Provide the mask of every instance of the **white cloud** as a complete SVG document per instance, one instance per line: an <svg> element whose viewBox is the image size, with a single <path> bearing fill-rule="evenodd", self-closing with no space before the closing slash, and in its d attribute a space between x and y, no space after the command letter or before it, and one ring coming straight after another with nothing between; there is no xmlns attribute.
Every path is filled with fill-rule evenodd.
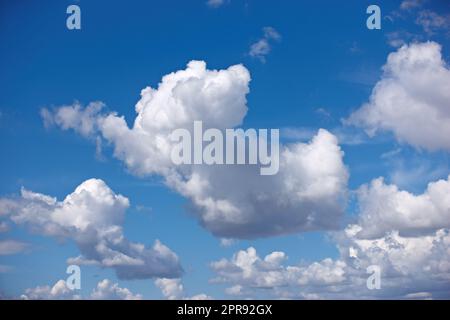
<svg viewBox="0 0 450 320"><path fill-rule="evenodd" d="M56 109L51 115L58 120L63 129L69 128L73 123L78 124L73 130L101 136L114 146L114 155L125 163L128 169L136 175L145 176L155 174L163 176L167 185L191 201L191 209L202 225L216 236L223 238L251 238L305 231L337 228L345 206L346 189L348 174L343 162L343 154L334 135L325 130L319 130L308 143L295 143L281 147L279 174L272 176L260 176L256 166L215 165L174 166L170 158L170 151L173 144L169 138L173 129L184 128L192 131L194 120L202 120L204 128L217 128L223 130L241 125L247 112L246 96L249 91L250 76L248 70L240 64L221 70L207 70L204 61L191 61L186 69L165 75L157 89L148 87L141 91L141 98L136 105L137 116L131 129L123 118L114 113L98 112L92 121L93 111L73 106L71 111L62 113L71 115L68 119L60 114L61 108ZM73 111L88 124L97 123L92 131L90 125L82 125L83 121L72 119ZM274 37L273 30L267 29L267 36Z"/></svg>
<svg viewBox="0 0 450 320"><path fill-rule="evenodd" d="M336 259L327 258L319 262L314 262L310 264L288 265L283 264L284 258L270 265L267 260L269 255L261 259L253 248L237 252L230 260L224 259L212 263L211 267L217 276L212 279L212 283L224 283L230 285L224 292L229 295L250 298L262 297L267 298L319 299L339 299L398 298L448 298L450 286L450 253L448 249L450 244L450 235L448 230L440 229L430 236L402 237L394 231L381 238L371 239L360 239L355 236L355 229L360 230L360 226L352 225L337 236L336 243L340 251L340 257ZM365 269L373 264L381 267L381 290L369 290L366 286L366 281L369 276ZM283 258L287 255L282 252L274 252L273 254ZM350 250L354 255L349 255Z"/></svg>
<svg viewBox="0 0 450 320"><path fill-rule="evenodd" d="M96 300L140 300L143 298L141 294L133 294L130 290L126 288L121 288L117 283L113 283L111 280L105 279L98 283L95 289L93 290L90 298Z"/></svg>
<svg viewBox="0 0 450 320"><path fill-rule="evenodd" d="M306 267L300 276L298 280L300 285L332 285L343 282L345 279L345 268L346 264L342 261L333 261L330 257L320 262L315 262Z"/></svg>
<svg viewBox="0 0 450 320"><path fill-rule="evenodd" d="M260 59L260 61L264 63L266 61L265 58L271 51L271 44L273 40L277 41L281 41L281 36L274 28L269 26L263 28L263 37L254 43L250 46L249 55L256 58Z"/></svg>
<svg viewBox="0 0 450 320"><path fill-rule="evenodd" d="M195 295L191 297L186 297L183 284L182 285L181 279L174 279L160 278L155 280L155 285L161 290L164 297L169 300L211 300L211 297L203 293Z"/></svg>
<svg viewBox="0 0 450 320"><path fill-rule="evenodd" d="M401 3L400 8L403 10L410 10L416 8L421 7L425 1L426 0L403 0Z"/></svg>
<svg viewBox="0 0 450 320"><path fill-rule="evenodd" d="M187 300L212 300L214 299L210 296L206 294L200 293L202 294L198 294L187 298Z"/></svg>
<svg viewBox="0 0 450 320"><path fill-rule="evenodd" d="M416 20L416 24L420 25L427 34L432 35L436 32L440 30L445 30L450 28L450 15L441 15L433 11L429 10L420 11Z"/></svg>
<svg viewBox="0 0 450 320"><path fill-rule="evenodd" d="M2 221L1 223L0 221L0 233L4 233L8 231L9 231L9 226L6 222Z"/></svg>
<svg viewBox="0 0 450 320"><path fill-rule="evenodd" d="M19 241L13 240L3 240L1 241L0 242L0 256L3 255L10 255L20 253L27 249L29 245L30 244Z"/></svg>
<svg viewBox="0 0 450 320"><path fill-rule="evenodd" d="M162 276L170 277L179 276L182 271L177 256L172 251L157 240L152 247L148 247L143 244L131 242L124 237L122 225L124 220L125 211L129 206L129 200L121 195L116 194L100 179L89 179L78 186L73 193L67 195L63 201L59 201L55 198L23 189L19 198L6 198L0 199L0 214L9 215L10 219L17 224L29 226L32 231L49 236L73 239L79 247L81 253L79 257L69 259L68 263L77 264L95 264L100 266L113 268L119 277L124 279L147 278Z"/></svg>
<svg viewBox="0 0 450 320"><path fill-rule="evenodd" d="M368 102L350 116L345 122L365 128L369 135L373 135L378 131L391 131L399 141L408 143L416 147L431 150L450 150L450 123L450 71L442 58L440 45L434 42L427 42L403 46L395 52L389 55L387 62L383 68L384 72L382 78L375 86Z"/></svg>

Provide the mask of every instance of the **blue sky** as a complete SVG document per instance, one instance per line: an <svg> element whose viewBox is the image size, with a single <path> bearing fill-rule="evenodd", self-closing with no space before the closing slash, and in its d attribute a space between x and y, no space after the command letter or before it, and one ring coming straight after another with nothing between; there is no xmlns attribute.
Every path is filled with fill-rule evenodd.
<svg viewBox="0 0 450 320"><path fill-rule="evenodd" d="M61 130L58 125L46 127L41 116L42 107L52 111L78 101L84 106L93 101L104 101L107 111L123 115L131 128L136 115L134 108L142 89L148 86L156 88L164 75L183 69L190 60L204 60L208 69L223 69L242 63L252 76L247 97L248 111L243 124L243 128L281 128L283 143L308 142L320 127L336 135L344 152L343 161L349 173L347 206L339 224L342 228L360 214L354 190L378 177L384 177L386 183L415 194L423 194L429 182L446 179L449 173L449 147L445 144L432 150L401 135L391 126L383 127L375 137L367 137L363 125L344 125L342 121L367 102L376 83L384 77L382 68L389 54L401 49L392 43L394 38L407 44L431 41L441 45L442 61L449 61L449 4L445 1L408 1L418 4L409 8L400 1L378 1L382 18L382 30L368 30L366 9L373 1L257 1L229 0L214 8L203 1L2 1L0 13L0 150L0 198L7 199L19 197L21 187L62 200L84 181L91 178L102 179L115 193L124 195L130 201L123 227L127 240L151 245L157 238L177 254L184 271L181 279L186 296L202 293L215 298L230 298L223 289L236 284L229 278L223 283L210 283L216 276L210 262L231 258L238 251L254 247L262 257L274 251L282 251L288 256L287 265L306 265L328 258L340 260L340 253L328 230L289 233L252 239L240 239L228 246L221 245L220 240L202 225L190 209L190 200L165 184L162 176L157 174L137 175L121 160L114 155L114 143L102 142L101 155L96 154L95 139L84 137L73 130ZM11 239L28 244L18 253L0 255L0 265L8 267L0 275L0 293L6 297L18 297L29 288L52 284L66 277L67 259L80 255L79 249L73 239L57 239L12 222L0 215L10 229L0 234L0 241ZM82 295L87 297L101 279L107 278L149 299L165 298L153 279L120 280L112 268L82 265ZM263 28L271 26L281 37L269 40L270 50L262 60L250 54L251 45L264 38ZM82 30L67 30L66 25L66 7L76 3L81 9ZM426 29L426 24L417 18L425 11L444 16L444 22ZM271 293L255 290L253 297L272 297ZM445 282L435 286L450 288ZM444 107L449 112L448 100Z"/></svg>

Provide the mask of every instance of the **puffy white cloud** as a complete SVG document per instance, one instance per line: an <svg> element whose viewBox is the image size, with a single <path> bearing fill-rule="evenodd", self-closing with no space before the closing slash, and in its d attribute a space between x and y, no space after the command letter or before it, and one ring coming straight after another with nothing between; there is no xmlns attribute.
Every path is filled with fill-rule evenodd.
<svg viewBox="0 0 450 320"><path fill-rule="evenodd" d="M191 297L186 297L181 279L176 279L160 278L155 280L155 285L161 290L164 297L169 300L210 300L213 298L203 293L195 295Z"/></svg>
<svg viewBox="0 0 450 320"><path fill-rule="evenodd" d="M214 299L210 296L206 294L202 293L200 294L198 294L187 298L187 300L212 300Z"/></svg>
<svg viewBox="0 0 450 320"><path fill-rule="evenodd" d="M129 205L128 199L121 195L116 194L100 179L88 179L78 186L73 193L67 195L63 201L59 201L55 198L42 194L33 192L22 188L21 197L0 199L0 214L8 214L11 220L20 225L27 225L35 232L49 236L73 239L79 248L81 255L68 261L73 264L95 264L100 266L113 268L119 277L126 279L158 277L162 276L169 277L179 276L182 272L177 255L157 240L152 247L148 247L143 244L130 242L124 237L122 228L125 212Z"/></svg>
<svg viewBox="0 0 450 320"><path fill-rule="evenodd" d="M315 262L307 266L303 271L298 280L299 285L332 285L343 282L345 279L345 268L346 264L342 261L339 260L335 261L329 258L327 258L320 262Z"/></svg>
<svg viewBox="0 0 450 320"><path fill-rule="evenodd" d="M321 261L309 264L285 265L280 260L274 264L268 263L268 256L261 259L253 248L237 252L230 260L224 259L212 263L211 267L217 275L211 282L230 285L224 292L229 295L253 298L257 297L272 298L315 299L326 298L336 299L392 298L437 298L448 298L450 290L450 236L448 230L442 228L430 236L402 237L394 231L381 238L373 239L360 239L355 237L354 226L349 226L345 232L339 233L337 244L341 256L337 259L327 258ZM374 264L381 269L381 290L369 290L366 285L369 274L366 269ZM285 253L276 252L272 254L285 258Z"/></svg>
<svg viewBox="0 0 450 320"><path fill-rule="evenodd" d="M400 8L403 10L412 10L410 9L421 7L425 1L426 0L403 0L400 5Z"/></svg>
<svg viewBox="0 0 450 320"><path fill-rule="evenodd" d="M128 169L136 175L145 176L155 174L163 176L167 185L191 201L191 209L202 225L219 238L251 238L314 230L337 228L344 209L348 174L342 160L343 154L334 135L325 130L319 130L309 143L298 143L282 146L279 162L279 174L272 176L261 176L256 165L191 165L174 166L169 155L173 145L170 136L174 129L183 128L192 132L194 121L201 120L204 128L216 128L223 130L241 125L247 112L246 96L249 91L250 74L243 65L235 65L223 70L208 70L203 61L191 61L185 69L164 76L157 89L148 87L141 91L141 98L135 106L137 116L131 129L123 118L114 113L106 113L95 107L80 108L74 104L67 118L59 114L66 106L47 113L63 129L72 128L76 131L89 133L90 137L101 136L114 146L114 155L125 163ZM267 37L276 38L274 29L266 29ZM75 121L72 113L78 114ZM96 123L93 130L90 123Z"/></svg>
<svg viewBox="0 0 450 320"><path fill-rule="evenodd" d="M160 278L155 280L155 284L161 289L162 293L166 298L170 300L181 299L184 294L184 289L180 279L174 279Z"/></svg>
<svg viewBox="0 0 450 320"><path fill-rule="evenodd" d="M0 255L10 255L20 253L27 249L29 245L30 244L19 241L13 240L4 240L0 241Z"/></svg>
<svg viewBox="0 0 450 320"><path fill-rule="evenodd" d="M256 167L246 166L198 166L193 168L190 174L181 179L169 177L169 184L183 195L192 201L194 213L200 218L201 224L217 236L227 238L251 238L314 230L338 228L345 204L346 186L348 175L342 160L343 154L338 145L336 137L324 130L320 130L311 142L294 144L281 148L279 174L272 176L260 176Z"/></svg>
<svg viewBox="0 0 450 320"><path fill-rule="evenodd" d="M72 105L68 105L59 107L54 114L46 108L41 109L41 116L46 127L50 127L55 124L65 130L70 129L76 130L75 131L85 137L89 137L95 133L96 127L97 116L104 106L103 102L92 102L85 108L78 102L76 102Z"/></svg>
<svg viewBox="0 0 450 320"><path fill-rule="evenodd" d="M90 298L96 300L140 300L143 298L141 294L133 294L129 289L125 288L121 288L117 283L113 283L110 279L104 279L98 283L95 289L93 290Z"/></svg>
<svg viewBox="0 0 450 320"><path fill-rule="evenodd" d="M75 292L68 288L64 280L58 280L52 287L48 286L40 286L33 288L26 289L24 294L21 295L21 299L28 300L54 300L75 299L79 299L79 296L73 293Z"/></svg>
<svg viewBox="0 0 450 320"><path fill-rule="evenodd" d="M248 249L239 251L230 259L223 259L211 263L211 267L217 275L212 281L215 283L226 283L232 285L224 291L230 295L242 296L244 295L253 296L255 289L264 289L263 291L268 292L268 289L275 289L275 294L277 289L286 289L298 291L304 286L315 286L322 287L328 285L339 284L345 280L345 263L339 260L325 259L320 262L315 262L309 265L284 265L287 258L285 252L273 252L261 258L253 247L249 247Z"/></svg>
<svg viewBox="0 0 450 320"><path fill-rule="evenodd" d="M281 39L281 35L272 27L263 27L263 37L254 43L250 47L249 54L250 56L258 58L261 62L265 63L265 58L270 52L272 47L271 43L273 40L278 41Z"/></svg>
<svg viewBox="0 0 450 320"><path fill-rule="evenodd" d="M381 178L373 180L370 185L365 185L360 188L358 192L358 198L360 209L360 216L359 223L362 228L359 234L362 237L379 237L392 230L398 231L404 235L411 235L424 234L435 231L440 228L450 228L450 177L446 180L441 180L430 183L424 193L419 195L415 195L403 190L399 190L396 185L386 185Z"/></svg>
<svg viewBox="0 0 450 320"><path fill-rule="evenodd" d="M373 89L369 101L351 115L346 123L364 127L369 135L373 135L378 131L391 131L399 141L408 143L416 147L432 150L450 150L450 102L450 71L441 55L441 46L434 42L425 42L405 45L389 55L386 63L383 68L383 75Z"/></svg>

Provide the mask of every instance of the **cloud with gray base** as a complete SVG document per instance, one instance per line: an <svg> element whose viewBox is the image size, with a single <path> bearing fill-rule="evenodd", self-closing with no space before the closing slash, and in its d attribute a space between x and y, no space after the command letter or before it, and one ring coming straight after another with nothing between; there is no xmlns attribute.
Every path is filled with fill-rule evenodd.
<svg viewBox="0 0 450 320"><path fill-rule="evenodd" d="M123 234L123 224L126 210L129 206L129 199L119 194L115 194L101 179L89 179L80 184L77 188L62 201L50 196L30 191L22 188L20 197L0 199L0 215L5 216L18 225L26 225L32 232L61 239L71 239L76 243L82 255L67 260L71 264L90 264L105 268L111 268L116 271L118 277L122 279L141 279L157 277L179 277L183 272L176 254L158 240L150 247L143 244L128 241ZM4 243L11 253L11 242ZM15 251L24 247L15 245Z"/></svg>
<svg viewBox="0 0 450 320"><path fill-rule="evenodd" d="M135 106L137 115L131 128L122 116L99 109L100 102L92 102L86 108L77 103L42 112L45 122L53 123L64 130L71 129L88 138L100 137L113 146L115 157L123 161L131 173L143 178L153 175L162 176L167 186L191 201L189 209L197 218L202 226L219 238L241 238L246 239L307 231L336 229L340 227L340 219L344 212L346 202L348 173L343 161L344 154L339 146L336 136L323 129L317 130L309 140L280 146L279 172L272 176L260 176L257 166L245 165L174 165L170 156L173 145L170 136L173 130L183 128L193 133L193 121L201 120L204 128L216 128L223 131L228 128L236 128L242 124L248 110L246 96L249 91L250 74L244 66L236 65L220 70L208 70L204 61L190 61L185 69L165 75L157 88L147 87L141 91L141 98Z"/></svg>

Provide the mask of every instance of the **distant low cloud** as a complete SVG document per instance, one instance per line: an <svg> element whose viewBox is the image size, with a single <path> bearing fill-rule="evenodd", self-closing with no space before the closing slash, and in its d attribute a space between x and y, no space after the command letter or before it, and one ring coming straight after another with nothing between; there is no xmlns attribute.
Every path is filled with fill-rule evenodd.
<svg viewBox="0 0 450 320"><path fill-rule="evenodd" d="M450 30L450 14L445 15L441 15L433 11L429 10L423 10L418 13L418 17L415 19L416 24L420 25L427 34L432 35L437 32L441 30Z"/></svg>
<svg viewBox="0 0 450 320"><path fill-rule="evenodd" d="M391 230L396 230L402 236L414 236L428 234L432 230L437 230L443 228L450 229L450 175L447 180L440 180L430 183L423 194L415 195L406 191L401 190L395 185L387 185L382 178L375 179L369 185L365 185L360 188L358 192L358 199L361 212L360 221L361 230L358 236L369 238L381 237Z"/></svg>
<svg viewBox="0 0 450 320"><path fill-rule="evenodd" d="M155 280L155 284L161 291L164 297L169 300L212 300L212 297L205 294L198 294L190 297L186 296L183 285L180 279L174 279L160 278Z"/></svg>
<svg viewBox="0 0 450 320"><path fill-rule="evenodd" d="M281 41L281 35L272 27L263 27L263 37L256 42L252 44L249 51L249 55L253 57L258 58L261 62L265 63L266 57L270 52L272 48L273 41Z"/></svg>
<svg viewBox="0 0 450 320"><path fill-rule="evenodd" d="M216 277L211 280L212 283L222 283L232 285L224 290L228 295L235 296L242 298L259 298L258 293L268 294L273 298L299 298L300 295L294 296L281 291L288 290L300 292L301 288L314 287L335 286L345 281L345 263L342 261L335 261L328 259L308 265L286 265L287 255L281 251L276 251L269 254L264 257L260 257L257 253L255 248L249 247L248 249L239 251L233 255L232 259L222 259L211 263L212 270L216 273Z"/></svg>
<svg viewBox="0 0 450 320"><path fill-rule="evenodd" d="M194 120L201 120L204 127L222 130L238 127L243 124L247 111L247 95L249 91L250 73L243 65L234 65L222 70L208 70L204 61L190 61L185 69L165 75L157 88L147 87L141 91L141 98L135 106L137 116L130 128L124 118L113 112L109 113L97 108L98 103L92 103L82 108L77 102L72 106L63 106L45 114L63 129L71 129L93 141L99 136L113 146L115 156L124 162L128 169L137 176L146 177L156 174L163 177L167 186L190 200L190 209L198 219L202 226L218 237L231 239L264 237L313 230L327 230L339 228L344 211L347 192L348 172L343 160L344 155L335 135L324 129L315 130L307 141L280 146L279 172L272 176L261 176L255 166L212 166L208 165L174 166L169 154L173 144L169 137L173 129L184 128L192 132ZM277 37L276 31L267 27L264 37L272 39Z"/></svg>
<svg viewBox="0 0 450 320"><path fill-rule="evenodd" d="M143 298L141 294L134 294L129 289L121 287L117 283L113 283L110 279L105 279L97 283L96 287L92 291L91 296L83 297L73 290L69 289L65 281L61 280L57 281L53 286L40 286L33 288L26 289L24 294L22 294L20 298L26 300L76 300L83 299L106 300L140 300Z"/></svg>
<svg viewBox="0 0 450 320"><path fill-rule="evenodd" d="M142 300L144 297L140 294L136 294L132 293L129 289L120 287L117 283L113 283L110 279L104 279L98 283L96 287L92 292L90 298L97 300Z"/></svg>
<svg viewBox="0 0 450 320"><path fill-rule="evenodd" d="M33 232L62 239L73 239L82 253L79 257L71 258L68 262L74 264L91 264L114 269L120 279L142 279L156 277L177 277L181 275L182 271L177 255L157 240L152 247L148 247L143 244L131 242L125 238L122 227L126 210L129 206L129 199L119 194L115 194L101 179L88 179L81 184L61 202L50 196L22 189L20 198L0 198L0 215L7 216L16 224L28 226ZM0 244L0 249L5 253L11 253L23 250L25 244L8 241Z"/></svg>

